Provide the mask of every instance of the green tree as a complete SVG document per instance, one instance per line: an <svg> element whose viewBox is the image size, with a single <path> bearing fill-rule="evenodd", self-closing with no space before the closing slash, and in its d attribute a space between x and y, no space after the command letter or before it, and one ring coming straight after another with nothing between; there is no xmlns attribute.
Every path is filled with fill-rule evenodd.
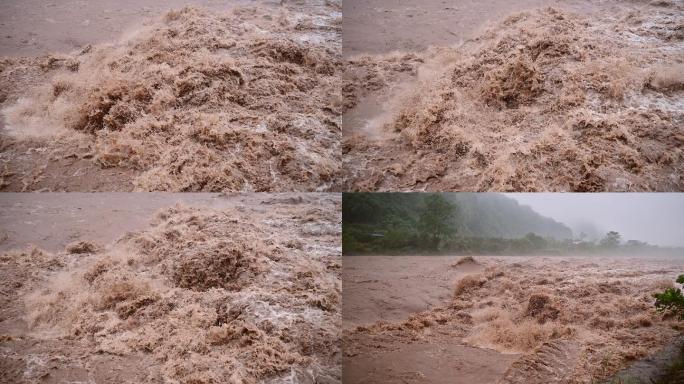
<svg viewBox="0 0 684 384"><path fill-rule="evenodd" d="M425 198L424 204L420 213L418 226L420 235L427 242L430 249L437 249L441 240L450 237L456 232L455 219L457 211L457 206L446 200L440 195L433 194Z"/></svg>
<svg viewBox="0 0 684 384"><path fill-rule="evenodd" d="M600 246L607 248L616 248L620 245L621 239L621 235L617 232L613 231L609 231L606 235L600 242Z"/></svg>
<svg viewBox="0 0 684 384"><path fill-rule="evenodd" d="M531 251L532 250L537 250L535 251L541 250L548 246L548 242L542 237L533 233L529 233L523 238L529 242Z"/></svg>

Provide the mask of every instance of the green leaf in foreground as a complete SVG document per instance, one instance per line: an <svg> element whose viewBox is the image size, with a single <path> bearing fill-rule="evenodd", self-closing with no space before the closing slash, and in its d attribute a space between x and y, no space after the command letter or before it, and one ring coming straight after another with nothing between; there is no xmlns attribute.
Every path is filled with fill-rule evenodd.
<svg viewBox="0 0 684 384"><path fill-rule="evenodd" d="M684 296L679 288L667 288L664 292L653 294L656 300L655 305L658 310L674 314L681 319L684 319ZM684 282L684 275L679 275L675 282L682 284Z"/></svg>

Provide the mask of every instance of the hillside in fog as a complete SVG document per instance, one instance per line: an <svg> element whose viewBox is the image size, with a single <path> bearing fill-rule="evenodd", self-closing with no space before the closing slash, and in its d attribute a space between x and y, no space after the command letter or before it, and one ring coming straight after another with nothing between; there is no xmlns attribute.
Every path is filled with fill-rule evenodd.
<svg viewBox="0 0 684 384"><path fill-rule="evenodd" d="M498 194L476 194L463 193L459 194L441 194L445 199L455 204L457 208L452 218L456 234L463 236L503 238L509 239L523 237L530 232L543 237L550 237L560 240L572 238L572 231L565 225L547 217L542 216L529 207L520 204L514 199ZM345 224L359 224L388 230L406 228L415 228L418 224L420 212L428 194L357 193L359 194L344 194L343 219Z"/></svg>

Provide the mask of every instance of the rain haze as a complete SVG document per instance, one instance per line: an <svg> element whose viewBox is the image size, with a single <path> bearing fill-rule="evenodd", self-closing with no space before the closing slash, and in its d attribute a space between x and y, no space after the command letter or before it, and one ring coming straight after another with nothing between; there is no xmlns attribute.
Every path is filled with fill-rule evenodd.
<svg viewBox="0 0 684 384"><path fill-rule="evenodd" d="M569 226L577 236L581 231L591 236L602 235L611 230L619 232L624 240L634 239L662 246L684 246L684 197L679 194L625 194L615 193L593 194L559 194L537 193L510 193L506 196L516 199L521 204L529 206L540 214L550 217Z"/></svg>

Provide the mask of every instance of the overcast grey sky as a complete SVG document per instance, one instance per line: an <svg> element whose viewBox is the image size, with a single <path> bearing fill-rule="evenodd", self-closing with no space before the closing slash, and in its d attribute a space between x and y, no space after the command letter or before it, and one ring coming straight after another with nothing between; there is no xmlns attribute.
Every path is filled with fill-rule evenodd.
<svg viewBox="0 0 684 384"><path fill-rule="evenodd" d="M684 193L585 193L581 194L559 193L507 193L506 196L514 198L521 204L530 206L538 213L564 223L577 233L579 227L586 228L590 222L602 233L613 230L622 234L624 240L634 239L664 246L684 246Z"/></svg>

